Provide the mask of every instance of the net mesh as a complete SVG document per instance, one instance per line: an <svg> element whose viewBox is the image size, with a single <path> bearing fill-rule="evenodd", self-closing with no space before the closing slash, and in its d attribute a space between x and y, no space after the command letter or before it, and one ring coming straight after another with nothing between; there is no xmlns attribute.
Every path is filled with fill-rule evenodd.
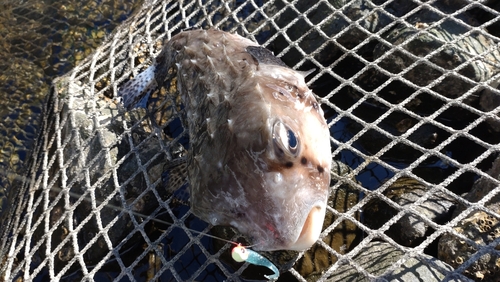
<svg viewBox="0 0 500 282"><path fill-rule="evenodd" d="M438 1L341 1L148 1L139 12L120 26L96 52L54 83L45 112L42 131L23 183L11 197L11 206L2 220L3 229L0 250L0 272L4 280L82 279L87 280L238 281L242 279L261 279L267 270L233 263L227 256L232 245L206 236L210 234L232 240L239 238L229 229L215 228L196 218L187 207L185 168L175 163L185 155L188 141L179 117L181 111L174 81L153 94L156 108L126 112L114 98L120 85L146 68L161 49L162 41L189 27L213 27L240 34L270 49L288 65L299 70L315 69L307 81L322 104L331 132L333 167L332 193L321 239L307 253L275 252L265 254L281 268L283 281L324 281L389 279L410 280L421 275L424 267L437 280L496 280L500 271L499 136L499 43L500 7L495 1L448 0Z"/></svg>

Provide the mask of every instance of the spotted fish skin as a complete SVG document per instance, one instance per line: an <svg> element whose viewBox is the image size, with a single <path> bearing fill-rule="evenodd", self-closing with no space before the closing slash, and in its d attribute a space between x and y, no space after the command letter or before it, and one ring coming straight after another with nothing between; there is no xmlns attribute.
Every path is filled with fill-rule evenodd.
<svg viewBox="0 0 500 282"><path fill-rule="evenodd" d="M311 90L307 87L302 74L289 68L268 50L241 36L217 30L193 30L179 33L168 41L150 68L122 86L119 93L128 109L151 91L163 83L172 67L176 67L177 85L185 107L190 143L187 159L191 209L194 214L213 225L231 225L251 240L257 250L301 250L309 248L318 238L323 224L329 190L331 161L329 131L321 109Z"/></svg>

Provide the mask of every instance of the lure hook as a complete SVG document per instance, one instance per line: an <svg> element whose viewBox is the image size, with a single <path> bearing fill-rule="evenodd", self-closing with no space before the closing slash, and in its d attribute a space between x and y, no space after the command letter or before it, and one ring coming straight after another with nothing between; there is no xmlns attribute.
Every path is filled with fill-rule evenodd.
<svg viewBox="0 0 500 282"><path fill-rule="evenodd" d="M278 269L273 263L263 256L253 250L247 249L240 244L239 244L233 248L231 254L233 259L238 262L249 262L247 263L263 266L268 268L275 273L272 275L263 275L271 281L277 280L280 274Z"/></svg>

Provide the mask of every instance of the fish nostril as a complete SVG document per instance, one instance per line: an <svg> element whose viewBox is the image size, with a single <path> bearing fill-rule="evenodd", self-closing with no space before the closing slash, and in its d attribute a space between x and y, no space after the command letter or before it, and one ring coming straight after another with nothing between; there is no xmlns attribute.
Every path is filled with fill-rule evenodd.
<svg viewBox="0 0 500 282"><path fill-rule="evenodd" d="M324 172L324 168L322 166L318 165L317 168L317 169L319 173L323 173Z"/></svg>
<svg viewBox="0 0 500 282"><path fill-rule="evenodd" d="M301 164L306 165L307 163L307 158L303 157L301 159Z"/></svg>
<svg viewBox="0 0 500 282"><path fill-rule="evenodd" d="M245 217L245 213L237 211L233 212L234 216L239 219L241 219Z"/></svg>

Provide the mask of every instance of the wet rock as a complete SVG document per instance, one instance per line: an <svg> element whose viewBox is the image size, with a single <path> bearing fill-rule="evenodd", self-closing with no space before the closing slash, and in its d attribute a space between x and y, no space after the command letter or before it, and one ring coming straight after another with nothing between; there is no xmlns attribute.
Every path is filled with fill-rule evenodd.
<svg viewBox="0 0 500 282"><path fill-rule="evenodd" d="M439 223L447 222L451 216L452 209L456 204L455 200L451 197L441 192L435 192L426 200L420 204L413 207L414 212L407 213L393 225L390 228L386 233L397 242L406 246L415 246L424 240L429 228L422 218L424 217L429 220ZM414 203L426 194L429 193L430 187L424 185L415 179L403 177L399 179L386 189L383 194L406 210ZM373 229L378 229L398 213L399 211L381 199L377 198L372 200L365 206L364 211L365 224Z"/></svg>
<svg viewBox="0 0 500 282"><path fill-rule="evenodd" d="M51 236L51 249L47 251L44 243L37 254L43 258L46 251L55 252L54 262L56 273L65 268L78 252L83 256L86 264L90 266L99 262L109 253L112 247L122 243L122 252L138 244L136 240L141 237L140 233L131 235L137 223L143 220L138 216L132 221L128 214L121 216L123 208L144 215L152 212L159 204L152 190L146 190L147 182L154 183L162 178L163 166L167 159L157 138L153 138L141 127L133 128L129 134L123 134L125 130L124 125L130 126L142 119L139 111L120 116L119 107L111 100L104 98L93 98L89 88L72 83L63 77L55 82L54 94L57 98L54 107L61 107L61 112L57 117L49 109L49 118L61 122L49 124L47 136L57 137L60 144L48 140L46 147L54 164L48 174L49 201L53 207L48 209L50 216L50 226L56 226L54 230L47 233L43 226L35 227L35 241L44 242L44 236ZM40 205L34 214L35 218L43 216L46 210ZM166 198L167 194L165 190L158 189L159 195ZM81 247L86 246L85 251L75 250L75 245ZM130 240L122 242L126 236L131 236ZM135 149L130 154L132 145ZM138 166L138 159L143 167Z"/></svg>
<svg viewBox="0 0 500 282"><path fill-rule="evenodd" d="M500 274L500 257L498 254L498 247L487 250L480 255L476 254L479 248L485 251L484 247L500 237L500 223L498 219L487 213L482 211L475 211L457 224L453 229L460 234L464 235L473 241L465 241L451 234L447 234L442 237L439 242L438 257L454 267L458 267L470 259L474 261L463 273L474 280L489 281L497 281ZM500 208L498 207L492 211L499 213Z"/></svg>
<svg viewBox="0 0 500 282"><path fill-rule="evenodd" d="M488 89L484 89L482 94L480 98L480 102L479 102L482 109L483 110L488 112L493 110L500 106L500 94L499 96L497 92L492 91ZM493 118L489 117L486 121L494 132L500 132L500 122L497 118Z"/></svg>
<svg viewBox="0 0 500 282"><path fill-rule="evenodd" d="M486 177L482 177L475 182L471 190L464 198L472 202L476 202L484 198L490 192L498 187L498 183ZM487 174L497 180L500 180L500 157L497 157L493 163L492 162L492 167L488 170ZM490 206L494 206L500 203L500 194L498 194L485 204L486 207ZM457 215L459 211L454 214Z"/></svg>
<svg viewBox="0 0 500 282"><path fill-rule="evenodd" d="M498 95L498 91L494 91L493 95L482 87L475 88L479 83L486 82L500 72L500 53L494 41L487 36L486 30L472 32L471 28L452 20L443 19L442 15L435 13L436 9L444 13L453 13L467 4L467 1L455 1L448 0L429 3L432 8L423 6L406 19L406 24L393 23L388 31L382 33L382 37L391 44L374 39L360 48L357 54L369 61L380 59L378 66L414 84L410 85L396 77L388 86L382 86L393 76L382 72L376 68L368 67L357 59L348 56L336 65L340 66L345 61L350 60L349 68L336 66L332 69L335 73L347 79L365 68L354 80L355 84L366 91L373 91L378 88L384 87L377 91L377 96L393 103L399 103L416 91L422 92L403 104L405 108L422 116L431 115L447 103L443 99L421 87L426 87L442 96L453 99L460 97L471 91L463 101L470 106L486 111L491 111L499 103L493 99ZM479 116L462 107L451 106L435 119L453 127L465 126ZM384 9L395 16L405 15L409 8L398 3L407 1L388 4ZM477 21L468 10L457 15L460 20L472 26L477 26ZM355 101L366 97L362 90L346 87L344 91ZM367 103L379 107L382 112L388 111L387 104L367 99ZM487 119L488 129L497 132L499 127L493 119ZM495 89L499 84L493 81L489 85ZM344 73L346 69L355 69L348 73ZM405 51L398 50L394 47L399 47ZM440 25L432 26L440 21ZM331 102L337 104L336 100Z"/></svg>
<svg viewBox="0 0 500 282"><path fill-rule="evenodd" d="M434 125L430 124L426 124L420 125L417 129L413 128L418 122L418 120L402 112L395 111L376 125L394 136L401 136L411 129L414 132L406 139L425 148L431 149L437 146L449 136L449 133ZM423 153L404 142L398 142L379 158L385 161L392 161L397 162L410 163L421 157ZM360 146L366 152L373 155L393 141L393 140L379 131L374 129L370 129L357 139L355 145ZM356 115L364 120L369 122L375 120L385 113L385 109L373 104L369 106L368 102L360 106L356 111ZM354 134L363 129L363 125L352 120L345 126L348 131ZM433 160L426 160L424 164L428 163Z"/></svg>
<svg viewBox="0 0 500 282"><path fill-rule="evenodd" d="M432 13L421 13L408 21L415 26L397 26L383 37L393 45L402 47L407 53L396 50L392 47L381 43L376 46L373 52L375 59L384 56L379 65L394 74L399 74L419 87L427 87L445 97L453 99L461 97L474 87L477 82L484 82L500 72L500 53L494 41L479 32L472 32L465 36L470 31L470 27L465 27L453 21L445 21L436 27L431 25L440 18ZM420 94L404 106L408 109L423 114L429 114L434 112L443 105L441 99L435 96ZM474 107L487 111L495 104L490 104L492 97L490 91L480 87L462 101ZM439 119L469 122L477 117L466 109L452 108L440 115ZM358 79L377 86L388 78L381 74L367 72ZM498 127L492 120L488 120L494 130ZM427 57L427 61L417 62L417 58ZM456 73L450 73L446 71L455 69ZM473 22L473 19L467 18L466 22ZM496 87L498 83L490 86ZM483 94L488 96L483 98Z"/></svg>
<svg viewBox="0 0 500 282"><path fill-rule="evenodd" d="M353 48L368 37L368 34L363 30L350 24L346 19L346 15L350 21L355 21L360 20L359 25L370 32L376 32L385 26L390 23L391 19L384 13L378 10L374 10L374 6L371 2L363 0L350 1L342 0L329 1L330 5L321 2L315 10L310 8L319 3L316 1L301 1L296 5L299 12L308 12L307 16L310 21L316 24L325 21L318 26L326 36L326 38L300 17L298 13L290 9L285 9L285 6L279 2L268 9L268 14L274 14L278 11L284 10L276 21L279 27L289 26L286 31L287 37L278 36L271 47L277 53L285 49L292 48L292 52L297 52L293 46L290 46L289 40L295 41L296 40L301 49L307 53L315 52L321 45L326 44L326 47L320 52L315 55L315 59L322 63L326 66L341 55L343 52L339 45L327 43L330 38L336 37L341 34L337 39L340 44L346 48ZM293 56L287 56L284 60L286 64L292 66L297 63ZM300 39L296 35L306 35ZM313 65L306 65L306 67L313 67ZM299 59L303 56L297 56ZM328 17L326 21L323 20Z"/></svg>
<svg viewBox="0 0 500 282"><path fill-rule="evenodd" d="M478 20L479 24L484 25L488 32L494 36L499 37L500 35L500 22L496 21L497 16L500 11L500 2L493 0L485 0L480 3L485 6L480 6L472 9L474 13L475 18Z"/></svg>
<svg viewBox="0 0 500 282"><path fill-rule="evenodd" d="M397 27L385 37L391 43L397 46L408 40L402 47L412 54L418 57L424 57L434 52L435 54L429 58L429 61L446 70L454 69L463 64L467 65L459 70L459 74L478 82L485 81L499 72L498 64L500 60L500 52L496 51L490 52L495 43L480 33L472 33L468 36L461 38L469 30L460 25L447 21L436 27L430 27L427 19L422 19L422 22L416 22L414 27ZM429 65L420 63L406 72L403 76L419 86L426 86L443 75L442 71ZM434 90L447 97L454 98L461 96L467 90L471 88L470 84L457 76L448 75L442 82L434 86ZM380 65L393 73L399 73L417 61L413 58L400 52L395 52L383 60ZM374 51L374 55L377 59L388 52L389 48L380 43ZM484 54L481 60L472 59L480 54ZM435 51L443 47L441 51Z"/></svg>
<svg viewBox="0 0 500 282"><path fill-rule="evenodd" d="M421 255L414 257L408 259L399 267L395 269L392 273L379 277L377 281L442 281L446 277L448 281L471 281L468 279L459 275L445 277L454 269L452 267L428 255ZM353 258L354 262L371 274L377 276L382 274L403 256L404 252L385 242L372 242L365 247ZM354 281L358 282L365 281L374 281L359 273L355 268L347 263L342 265L331 274L326 281L332 282L337 281Z"/></svg>
<svg viewBox="0 0 500 282"><path fill-rule="evenodd" d="M450 233L443 235L439 242L438 257L454 267L458 267L472 258L473 262L463 273L474 280L488 281L497 281L500 274L500 256L498 253L499 248L498 244L493 245L491 249L484 249L484 247L491 244L500 237L500 220L495 216L486 211L474 210L458 223L452 229L470 240L463 240ZM491 180L485 177L481 177L474 185L472 189L464 198L472 202L476 202L482 199L494 189L498 190L498 184ZM496 213L500 213L500 194L496 194L492 199L485 204L486 208ZM488 172L489 175L496 179L500 179L500 157L494 161L492 168ZM455 217L465 210L462 206L452 215ZM476 253L480 247L484 251L480 254Z"/></svg>

